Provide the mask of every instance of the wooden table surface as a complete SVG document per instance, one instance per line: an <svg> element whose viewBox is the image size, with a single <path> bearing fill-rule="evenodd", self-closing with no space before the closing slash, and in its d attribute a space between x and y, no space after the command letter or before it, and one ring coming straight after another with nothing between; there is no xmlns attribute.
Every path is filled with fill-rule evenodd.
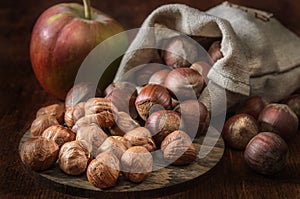
<svg viewBox="0 0 300 199"><path fill-rule="evenodd" d="M51 0L46 1L30 0L25 1L15 0L13 1L0 1L0 65L0 149L0 198L75 198L72 196L57 192L31 178L21 165L18 152L18 144L23 134L34 118L36 110L42 106L55 102L56 100L43 91L34 76L29 59L29 44L31 31L38 16L47 8L59 2L71 2L67 0ZM242 152L226 149L223 158L214 170L201 181L187 189L177 189L178 193L160 193L166 195L162 198L284 198L300 198L300 134L290 146L290 156L288 165L279 175L267 177L257 174L252 171L244 164ZM92 4L97 8L112 16L127 29L139 27L148 14L160 5L177 2L192 6L201 10L205 10L221 2L216 0L205 1L197 0L180 0L176 1L162 0L141 1L135 0L123 1L119 0L99 1L93 0ZM273 12L280 21L300 36L300 3L294 0L265 0L237 1L233 2ZM159 195L149 195L149 197L159 197ZM127 195L129 199L135 195Z"/></svg>

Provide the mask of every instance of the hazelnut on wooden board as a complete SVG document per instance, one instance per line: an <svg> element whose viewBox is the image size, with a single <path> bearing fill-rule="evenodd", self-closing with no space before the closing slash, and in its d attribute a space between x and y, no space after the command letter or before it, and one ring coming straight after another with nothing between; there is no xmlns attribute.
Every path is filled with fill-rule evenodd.
<svg viewBox="0 0 300 199"><path fill-rule="evenodd" d="M149 152L155 151L156 150L156 146L152 138L151 132L146 128L144 127L138 127L126 133L123 137L127 139L133 146L142 146L146 148Z"/></svg>
<svg viewBox="0 0 300 199"><path fill-rule="evenodd" d="M119 136L123 136L126 132L130 131L140 126L138 122L131 118L130 115L124 112L118 112L115 116L115 125L109 128L111 135Z"/></svg>
<svg viewBox="0 0 300 199"><path fill-rule="evenodd" d="M210 114L205 105L197 100L186 100L184 101L174 108L175 111L181 114L181 117L183 121L183 125L182 129L188 134L192 137L195 137L195 136L191 135L196 131L196 138L202 135L203 135L207 132L210 122Z"/></svg>
<svg viewBox="0 0 300 199"><path fill-rule="evenodd" d="M56 103L58 104L54 104L40 108L37 112L36 117L37 119L39 116L46 115L50 115L55 117L60 124L63 124L64 115L65 109L65 107L63 103Z"/></svg>
<svg viewBox="0 0 300 199"><path fill-rule="evenodd" d="M40 136L43 132L45 130L49 127L55 125L59 125L58 121L57 120L54 116L48 115L41 115L32 122L30 130L32 136Z"/></svg>
<svg viewBox="0 0 300 199"><path fill-rule="evenodd" d="M73 106L71 106L67 108L64 116L64 120L66 124L68 127L72 127L80 118L84 117L85 113L85 108L84 110L85 104L85 102L81 102Z"/></svg>
<svg viewBox="0 0 300 199"><path fill-rule="evenodd" d="M89 115L94 114L105 112L112 113L110 114L116 113L118 112L116 107L114 105L109 99L103 98L90 98L85 104L85 115Z"/></svg>
<svg viewBox="0 0 300 199"><path fill-rule="evenodd" d="M58 159L59 165L62 171L63 171L67 174L72 175L79 175L85 172L91 157L90 153L82 141L78 140L68 142L63 145L60 150Z"/></svg>
<svg viewBox="0 0 300 199"><path fill-rule="evenodd" d="M279 135L280 136L288 143L292 141L296 135L298 126L298 119L296 115L287 105L283 104L277 104L273 103L266 106L262 111L259 116L258 121L260 125L260 131L264 131L273 132Z"/></svg>
<svg viewBox="0 0 300 199"><path fill-rule="evenodd" d="M97 150L97 155L103 152L108 152L113 154L116 155L116 156L119 160L123 154L127 149L127 147L124 142L119 139L114 138L114 136L111 136L107 138Z"/></svg>
<svg viewBox="0 0 300 199"><path fill-rule="evenodd" d="M269 103L268 101L260 96L252 96L247 99L246 100L246 101L242 103L240 107L238 107L237 112L238 113L243 113L248 114L252 116L257 120L261 112Z"/></svg>
<svg viewBox="0 0 300 199"><path fill-rule="evenodd" d="M80 127L77 131L76 136L76 140L84 140L91 146L88 148L91 148L91 153L95 158L97 155L97 151L100 146L101 146L108 136L107 135L97 124L93 123L89 124L90 125Z"/></svg>
<svg viewBox="0 0 300 199"><path fill-rule="evenodd" d="M188 67L199 58L199 50L197 44L194 40L190 39L186 36L177 36L168 40L165 46L165 48L163 52L163 58L166 64L175 68L186 67Z"/></svg>
<svg viewBox="0 0 300 199"><path fill-rule="evenodd" d="M45 138L54 140L58 145L60 148L64 143L69 142L75 140L75 133L71 130L61 125L54 125L49 127L40 135Z"/></svg>
<svg viewBox="0 0 300 199"><path fill-rule="evenodd" d="M197 152L189 136L184 132L180 130L176 130L168 135L162 142L161 145L161 149L163 152L164 159L168 162L174 165L185 165L195 161L195 160L197 156Z"/></svg>
<svg viewBox="0 0 300 199"><path fill-rule="evenodd" d="M76 133L79 127L88 125L92 123L94 123L98 125L102 128L107 128L112 126L115 124L114 115L107 111L105 111L100 113L89 115L87 115L79 119L72 128L72 130Z"/></svg>
<svg viewBox="0 0 300 199"><path fill-rule="evenodd" d="M217 60L218 60L222 58L223 58L223 53L221 51L221 41L215 41L210 47L208 51L208 53L210 57L214 64Z"/></svg>
<svg viewBox="0 0 300 199"><path fill-rule="evenodd" d="M227 120L222 131L222 136L228 145L233 148L242 150L245 149L250 140L256 135L258 134L259 130L257 122L251 115L245 114L238 114L233 116Z"/></svg>
<svg viewBox="0 0 300 199"><path fill-rule="evenodd" d="M79 103L80 102L84 102L93 97L97 97L101 96L101 90L97 88L97 85L89 82L80 82L82 83L78 83L71 88L67 94L65 101L65 107L67 108L71 106L73 106Z"/></svg>
<svg viewBox="0 0 300 199"><path fill-rule="evenodd" d="M118 158L113 154L106 152L104 152L99 154L96 158L92 160L88 166L86 175L89 182L94 186L102 189L111 187L115 185L119 177L120 173L120 162Z"/></svg>
<svg viewBox="0 0 300 199"><path fill-rule="evenodd" d="M159 146L165 137L172 132L179 129L181 123L181 119L180 115L176 112L171 110L161 110L151 114L148 118L145 124L145 127L150 130L151 134L152 134L156 144Z"/></svg>
<svg viewBox="0 0 300 199"><path fill-rule="evenodd" d="M276 173L280 171L284 168L287 163L288 155L288 147L285 141L278 135L271 132L261 132L253 138L251 140L248 144L245 150L244 155L245 160L249 167L258 172L262 174L271 175Z"/></svg>
<svg viewBox="0 0 300 199"><path fill-rule="evenodd" d="M147 178L152 171L153 159L151 154L145 147L139 146L134 146L130 148L122 155L121 160L121 165L124 176L131 181L137 183L141 182Z"/></svg>
<svg viewBox="0 0 300 199"><path fill-rule="evenodd" d="M181 100L194 98L199 97L200 94L204 85L204 80L201 75L201 74L194 70L190 68L177 68L168 73L168 74L165 80L164 86L171 91L174 96L174 98L181 99Z"/></svg>
<svg viewBox="0 0 300 199"><path fill-rule="evenodd" d="M148 84L148 85L142 88L136 99L135 104L137 110L141 118L146 121L149 115L151 108L152 108L156 105L162 106L159 108L162 109L170 109L172 104L171 103L171 97L167 89L162 86L158 85L156 85ZM153 112L155 111L154 109Z"/></svg>
<svg viewBox="0 0 300 199"><path fill-rule="evenodd" d="M23 143L20 150L20 156L22 161L26 166L27 167L32 169L36 171L40 171L45 170L49 168L56 162L58 155L59 151L59 147L55 142L55 141L47 139L42 137L37 137L39 138L32 138Z"/></svg>

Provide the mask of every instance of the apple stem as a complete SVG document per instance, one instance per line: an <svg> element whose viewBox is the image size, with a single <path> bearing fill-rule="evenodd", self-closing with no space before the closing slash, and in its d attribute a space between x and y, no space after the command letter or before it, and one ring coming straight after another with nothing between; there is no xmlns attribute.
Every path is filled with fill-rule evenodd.
<svg viewBox="0 0 300 199"><path fill-rule="evenodd" d="M89 20L91 19L91 9L90 0L83 0L84 8L85 18Z"/></svg>

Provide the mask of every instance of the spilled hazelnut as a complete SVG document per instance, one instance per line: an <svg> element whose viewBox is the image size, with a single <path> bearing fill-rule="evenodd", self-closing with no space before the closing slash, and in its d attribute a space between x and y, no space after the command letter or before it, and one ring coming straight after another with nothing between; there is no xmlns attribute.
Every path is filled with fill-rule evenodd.
<svg viewBox="0 0 300 199"><path fill-rule="evenodd" d="M288 143L292 141L296 135L298 126L298 119L296 115L287 105L283 104L277 104L273 103L266 106L262 111L259 116L258 121L260 125L260 131L264 131L273 132L279 135L280 136Z"/></svg>
<svg viewBox="0 0 300 199"><path fill-rule="evenodd" d="M245 150L244 154L244 158L249 167L258 172L262 174L271 175L276 173L280 171L284 168L287 163L288 155L288 147L284 140L279 136L273 133L269 132L261 132L253 138L251 140L248 144Z"/></svg>
<svg viewBox="0 0 300 199"><path fill-rule="evenodd" d="M66 110L64 117L65 122L68 127L72 127L80 118L84 117L85 113L85 108L84 110L85 104L85 102L81 102L73 106L68 107Z"/></svg>
<svg viewBox="0 0 300 199"><path fill-rule="evenodd" d="M228 145L233 148L238 149L245 149L245 148L249 142L254 136L258 134L259 130L256 120L250 115L246 114L238 114L233 116L227 120L222 131L222 136Z"/></svg>
<svg viewBox="0 0 300 199"><path fill-rule="evenodd" d="M123 154L127 149L127 147L123 141L116 139L112 136L111 136L107 138L98 149L97 152L97 154L99 154L103 152L108 152L114 154L119 160Z"/></svg>

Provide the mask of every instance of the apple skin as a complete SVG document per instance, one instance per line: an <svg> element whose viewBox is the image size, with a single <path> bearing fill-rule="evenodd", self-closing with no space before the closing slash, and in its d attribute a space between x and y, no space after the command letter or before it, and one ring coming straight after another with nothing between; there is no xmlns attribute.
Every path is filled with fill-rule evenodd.
<svg viewBox="0 0 300 199"><path fill-rule="evenodd" d="M47 92L61 100L65 99L66 94L73 85L78 69L85 58L92 49L100 43L109 37L123 31L122 26L109 16L95 9L92 9L91 20L85 19L84 14L84 8L82 5L74 3L62 3L49 8L41 14L33 28L30 46L30 56L33 70L37 78L41 85Z"/></svg>

